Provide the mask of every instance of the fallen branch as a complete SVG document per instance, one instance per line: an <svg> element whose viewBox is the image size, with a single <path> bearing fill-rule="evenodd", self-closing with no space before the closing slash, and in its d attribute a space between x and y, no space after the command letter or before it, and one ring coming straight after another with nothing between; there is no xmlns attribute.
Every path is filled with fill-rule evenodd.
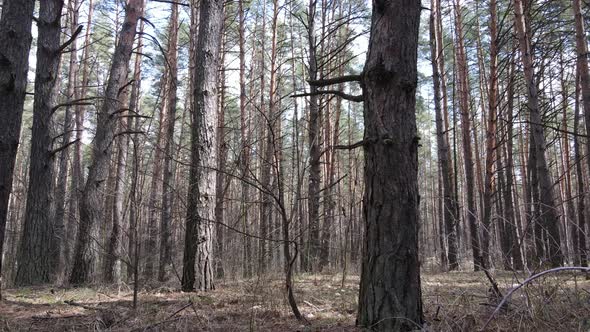
<svg viewBox="0 0 590 332"><path fill-rule="evenodd" d="M502 300L496 307L494 311L480 330L481 331L485 330L486 328L495 316L498 313L514 292L523 287L534 280L539 278L543 276L554 272L565 271L581 271L590 272L590 267L559 267L544 271L529 277L517 286L511 289Z"/></svg>

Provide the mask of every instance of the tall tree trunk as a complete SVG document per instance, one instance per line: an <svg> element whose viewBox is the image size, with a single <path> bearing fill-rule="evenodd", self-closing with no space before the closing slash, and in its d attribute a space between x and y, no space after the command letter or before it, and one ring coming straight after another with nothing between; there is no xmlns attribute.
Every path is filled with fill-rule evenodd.
<svg viewBox="0 0 590 332"><path fill-rule="evenodd" d="M515 216L515 210L518 211L518 204L515 204L516 199L516 195L512 196L514 180L513 140L514 135L513 130L514 92L514 81L515 59L512 55L508 74L510 78L508 82L507 104L505 116L506 126L506 162L505 166L506 170L506 182L503 193L504 203L505 222L509 230L512 241L510 250L513 261L513 270L523 270L524 266L521 251L523 240L521 235L522 231L521 223L519 218Z"/></svg>
<svg viewBox="0 0 590 332"><path fill-rule="evenodd" d="M431 0L430 31L430 39L431 57L433 72L434 98L435 106L435 118L437 137L438 160L440 167L440 172L443 195L444 225L446 227L440 229L441 235L444 234L447 240L448 253L444 253L444 247L441 246L441 257L444 256L443 262L448 259L448 266L450 270L455 270L459 267L457 258L458 250L456 238L457 231L455 228L458 224L459 214L457 202L454 196L453 179L453 172L450 164L449 155L450 157L448 142L445 136L447 131L444 126L441 103L442 97L440 83L441 79L440 74L440 63L441 59L444 55L442 45L438 44L438 40L437 36L440 32L436 21L437 15L440 15L440 0Z"/></svg>
<svg viewBox="0 0 590 332"><path fill-rule="evenodd" d="M0 45L10 45L10 47L3 47L0 53L0 98L0 150L0 283L1 285L2 260L4 244L6 222L8 217L8 207L12 188L13 174L20 136L22 116L26 91L29 53L32 40L31 31L35 1L29 0L3 2L0 20Z"/></svg>
<svg viewBox="0 0 590 332"><path fill-rule="evenodd" d="M310 159L308 194L308 220L309 240L305 249L307 257L307 264L306 271L311 271L317 269L319 249L319 226L320 220L319 216L320 198L321 164L320 135L320 111L318 97L316 94L319 89L315 86L310 84L309 111L309 133L308 139ZM317 0L309 0L308 17L307 27L309 48L308 53L309 58L308 69L309 80L313 81L318 78L317 58L316 49L315 21Z"/></svg>
<svg viewBox="0 0 590 332"><path fill-rule="evenodd" d="M80 195L83 190L84 184L83 153L83 145L82 140L84 132L85 107L80 103L75 109L75 122L76 136L74 146L70 187L71 187L68 217L68 221L66 229L66 242L64 245L64 272L67 273L70 271L72 256L72 243L74 242L79 219L79 213ZM91 39L91 32L93 13L93 0L89 0L87 22L85 30L85 38L82 59L82 77L81 86L77 95L81 98L85 98L88 90L89 76L90 72L89 67L90 62L89 54Z"/></svg>
<svg viewBox="0 0 590 332"><path fill-rule="evenodd" d="M496 126L498 102L498 67L497 65L499 44L497 22L497 8L495 0L490 0L489 7L490 17L489 24L490 38L490 50L488 98L488 111L486 133L486 148L485 171L484 189L483 198L483 221L484 229L482 233L482 259L486 267L491 267L490 249L491 222L492 216L492 202L494 187L493 183L494 179L494 164L497 149L496 142ZM505 256L504 259L510 259Z"/></svg>
<svg viewBox="0 0 590 332"><path fill-rule="evenodd" d="M226 106L225 102L226 94L226 81L225 60L226 52L225 48L226 44L226 35L223 31L222 27L221 57L219 63L220 79L219 77L218 111L218 119L216 139L217 159L217 171L215 175L215 243L214 258L215 256L215 278L224 278L224 257L225 241L224 237L225 213L225 199L227 187L225 171L227 166L228 145L225 141L226 129Z"/></svg>
<svg viewBox="0 0 590 332"><path fill-rule="evenodd" d="M140 159L138 155L141 144L137 134L141 131L141 117L132 117L129 126L135 134L130 137L133 145L131 172L129 213L128 242L128 254L126 268L126 278L129 283L137 272L136 267L138 263L135 259L139 256L136 252L139 247L139 241L137 236L138 230L137 231L139 216L139 204L136 192L138 185L140 166ZM142 35L145 24L142 20L139 25L139 30L140 34L137 41L137 51L135 55L135 59L133 77L133 83L131 89L129 109L131 114L139 115L140 111L140 101L141 81L142 77L141 68L143 45L143 40ZM142 16L145 9L142 3Z"/></svg>
<svg viewBox="0 0 590 332"><path fill-rule="evenodd" d="M195 259L198 276L196 288L200 290L208 290L213 289L212 227L211 222L214 217L215 173L216 159L217 93L220 43L223 20L223 2L219 0L204 0L200 3L199 28L196 46L193 93L194 103L193 118L191 134L191 159L187 205L186 232L183 265L182 288L186 292L195 289Z"/></svg>
<svg viewBox="0 0 590 332"><path fill-rule="evenodd" d="M121 230L124 220L123 203L124 205L125 178L127 167L127 157L129 140L129 136L126 134L115 138L116 142L116 153L114 173L113 177L114 185L112 204L109 208L112 209L111 216L112 225L110 234L108 236L106 245L107 251L104 261L103 278L106 283L119 282L120 270L119 262L120 256ZM129 132L130 125L129 121L131 117L123 117L118 119L118 128L119 132ZM128 91L122 91L119 98L122 109L129 108L130 98Z"/></svg>
<svg viewBox="0 0 590 332"><path fill-rule="evenodd" d="M588 47L584 24L584 17L582 16L581 5L581 0L572 0L575 23L577 56L577 69L579 73L582 96L582 103L584 111L584 115L586 126L586 132L590 134L590 72L588 62ZM586 238L584 226L587 221L582 221L582 217L579 220L579 237L578 241L581 258L581 263L587 265L587 260L588 254L586 251ZM590 143L586 143L586 150L587 154L590 153ZM586 160L589 168L590 166L590 158L587 157ZM583 196L580 200L580 204L583 204ZM582 182L582 179L577 180Z"/></svg>
<svg viewBox="0 0 590 332"><path fill-rule="evenodd" d="M169 84L166 91L167 105L168 109L167 114L166 131L164 147L164 160L162 198L162 207L160 227L160 245L158 279L161 283L167 279L167 269L171 262L171 254L170 231L172 216L174 176L173 172L174 152L174 131L176 120L177 95L178 39L178 31L179 27L178 18L179 12L177 2L172 5L172 11L168 36L167 65L169 68Z"/></svg>
<svg viewBox="0 0 590 332"><path fill-rule="evenodd" d="M38 24L39 28L35 82L35 93L33 111L33 123L31 143L28 192L23 232L18 254L18 266L15 282L18 286L41 284L54 280L59 254L59 247L55 242L61 240L57 234L52 218L54 178L54 157L58 150L65 147L58 147L55 152L52 144L55 134L54 121L52 117L57 106L57 95L56 84L61 52L60 48L62 0L48 0L40 3Z"/></svg>
<svg viewBox="0 0 590 332"><path fill-rule="evenodd" d="M467 60L465 50L462 17L462 8L459 0L455 0L455 5L456 47L455 47L457 67L457 80L459 99L459 106L461 115L462 133L462 138L464 157L466 195L467 205L467 218L469 221L471 240L471 246L473 254L474 271L479 270L484 264L480 251L480 246L475 195L476 185L474 175L474 168L472 147L471 140L471 124L469 88Z"/></svg>
<svg viewBox="0 0 590 332"><path fill-rule="evenodd" d="M240 171L241 177L245 179L250 176L250 142L249 138L250 116L247 105L245 69L246 64L245 55L246 50L245 43L245 17L244 0L238 0L238 13L239 25L238 29L239 39L239 92L240 122ZM250 187L247 181L241 181L241 188L240 214L242 230L245 234L243 238L244 242L244 254L243 258L244 262L244 277L248 278L252 276L252 241L251 237L247 235L250 231L250 227L249 208L248 203L250 199Z"/></svg>
<svg viewBox="0 0 590 332"><path fill-rule="evenodd" d="M580 141L579 137L580 131L580 106L579 99L580 101L579 66L578 68L578 73L576 76L575 103L574 110L575 108L574 127L574 150L576 170L577 185L578 207L576 234L578 247L579 259L581 266L588 266L588 256L586 242L586 235L585 231L586 221L585 199L586 193L586 189L584 185L583 167L582 160L583 158L580 149Z"/></svg>
<svg viewBox="0 0 590 332"><path fill-rule="evenodd" d="M364 100L365 139L374 141L365 145L365 192L363 212L366 230L360 286L357 324L379 331L410 331L421 325L423 320L418 251L419 201L417 173L418 169L417 151L419 139L416 124L417 53L420 17L420 2L412 0L376 2L373 7L371 33L367 58L362 78Z"/></svg>
<svg viewBox="0 0 590 332"><path fill-rule="evenodd" d="M92 251L91 238L94 228L104 221L104 212L101 208L100 201L104 194L109 169L112 150L112 142L114 138L120 106L118 97L121 89L126 84L127 70L133 47L137 22L142 11L143 0L129 0L126 9L125 19L121 29L119 41L116 46L111 67L103 104L97 115L97 127L92 149L92 161L89 169L87 181L81 196L80 209L80 224L77 238L73 270L70 276L70 284L81 284L89 282L92 272L95 253Z"/></svg>
<svg viewBox="0 0 590 332"><path fill-rule="evenodd" d="M520 46L521 57L523 65L528 96L528 107L530 119L530 127L531 143L533 146L535 158L535 167L539 184L539 192L542 226L546 230L549 242L548 247L548 258L551 266L561 266L563 259L558 226L559 221L554 200L553 183L548 167L545 154L546 144L541 114L539 104L537 86L535 79L533 59L533 52L530 40L531 36L526 26L524 17L522 0L514 0L515 23Z"/></svg>
<svg viewBox="0 0 590 332"><path fill-rule="evenodd" d="M55 192L55 230L57 235L60 239L59 244L59 248L54 249L59 251L58 278L62 276L62 270L65 265L65 257L66 249L69 245L67 242L68 239L66 235L67 230L66 225L66 200L68 177L68 162L70 149L65 149L60 152L58 164L57 185ZM68 5L69 29L70 36L74 36L70 45L68 79L66 96L68 101L79 99L76 90L78 69L77 46L78 11L79 5L78 0L69 0ZM71 134L73 130L72 122L73 118L72 113L71 106L66 106L64 118L61 146L65 146L70 144Z"/></svg>
<svg viewBox="0 0 590 332"><path fill-rule="evenodd" d="M158 248L158 218L160 210L157 205L161 198L159 197L162 187L162 173L164 153L164 145L166 124L168 121L168 107L167 90L169 87L170 75L170 68L166 62L160 85L160 93L163 97L159 110L159 118L156 137L156 141L154 147L154 153L151 178L150 179L150 189L147 207L149 212L148 214L147 229L146 253L144 273L146 279L150 281L154 278L155 272Z"/></svg>

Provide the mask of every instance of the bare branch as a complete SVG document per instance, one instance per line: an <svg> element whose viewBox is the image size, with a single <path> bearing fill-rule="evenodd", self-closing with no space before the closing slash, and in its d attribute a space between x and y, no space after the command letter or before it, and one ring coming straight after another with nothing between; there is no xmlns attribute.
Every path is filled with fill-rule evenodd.
<svg viewBox="0 0 590 332"><path fill-rule="evenodd" d="M83 30L83 25L79 25L75 32L72 35L65 43L60 46L56 52L56 54L59 54L63 52L69 45L73 43L73 42Z"/></svg>
<svg viewBox="0 0 590 332"><path fill-rule="evenodd" d="M338 90L322 90L310 93L296 94L291 96L292 98L319 95L328 94L332 94L339 97L343 98L343 99L355 102L360 102L364 101L364 99L362 95L350 95Z"/></svg>
<svg viewBox="0 0 590 332"><path fill-rule="evenodd" d="M309 84L314 86L321 87L331 85L348 82L360 82L361 80L361 75L347 75L345 76L337 77L333 78L317 80L308 80Z"/></svg>

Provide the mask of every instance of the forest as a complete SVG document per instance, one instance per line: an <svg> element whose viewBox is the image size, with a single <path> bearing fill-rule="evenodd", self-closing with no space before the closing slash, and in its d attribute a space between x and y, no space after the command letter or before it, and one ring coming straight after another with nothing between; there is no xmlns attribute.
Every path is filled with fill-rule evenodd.
<svg viewBox="0 0 590 332"><path fill-rule="evenodd" d="M583 0L0 0L0 331L590 331L590 167L590 87L589 50L590 1Z"/></svg>

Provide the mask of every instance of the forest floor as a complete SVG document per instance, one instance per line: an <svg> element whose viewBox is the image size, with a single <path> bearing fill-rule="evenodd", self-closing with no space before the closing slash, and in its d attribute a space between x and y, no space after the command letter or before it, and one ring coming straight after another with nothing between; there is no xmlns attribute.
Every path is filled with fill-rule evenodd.
<svg viewBox="0 0 590 332"><path fill-rule="evenodd" d="M256 280L220 282L215 290L210 292L183 293L173 288L161 287L140 291L138 310L132 310L132 290L125 286L63 289L59 288L30 288L8 289L4 291L4 301L0 302L0 331L102 331L352 331L362 331L354 326L358 293L358 276L349 276L343 286L341 274L328 275L298 275L295 280L296 296L300 309L312 325L306 325L294 319L286 303L282 280L279 276ZM590 283L580 274L562 273L548 276L515 292L506 310L501 310L485 329L491 331L590 331ZM439 274L424 274L422 280L426 331L477 331L483 327L499 302L490 290L490 283L483 273L461 272ZM496 272L494 276L503 294L524 278L506 272Z"/></svg>

